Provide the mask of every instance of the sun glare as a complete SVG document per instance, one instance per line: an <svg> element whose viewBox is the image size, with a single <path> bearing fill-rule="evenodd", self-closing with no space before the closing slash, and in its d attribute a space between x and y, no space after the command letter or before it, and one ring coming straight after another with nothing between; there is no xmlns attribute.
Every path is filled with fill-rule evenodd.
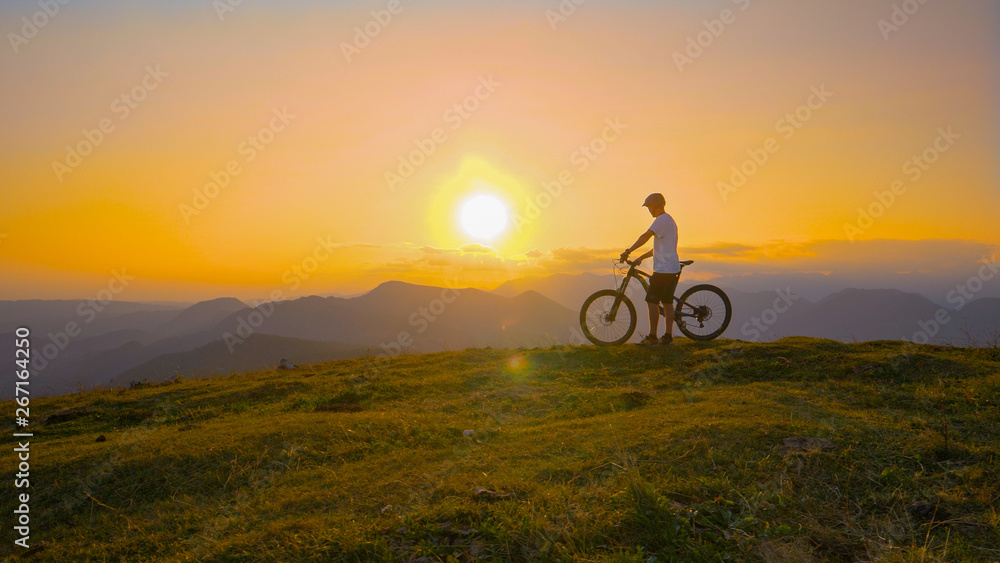
<svg viewBox="0 0 1000 563"><path fill-rule="evenodd" d="M490 240L500 234L507 225L508 215L507 210L502 201L495 196L483 194L479 194L468 199L462 204L459 215L460 222L463 229L468 235L476 238Z"/></svg>

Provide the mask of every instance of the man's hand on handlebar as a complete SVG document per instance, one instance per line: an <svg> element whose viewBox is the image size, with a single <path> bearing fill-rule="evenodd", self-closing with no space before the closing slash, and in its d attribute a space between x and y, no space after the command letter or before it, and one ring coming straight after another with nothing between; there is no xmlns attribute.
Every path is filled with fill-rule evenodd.
<svg viewBox="0 0 1000 563"><path fill-rule="evenodd" d="M628 263L628 257L630 253L630 251L626 250L620 256L619 261L622 263Z"/></svg>

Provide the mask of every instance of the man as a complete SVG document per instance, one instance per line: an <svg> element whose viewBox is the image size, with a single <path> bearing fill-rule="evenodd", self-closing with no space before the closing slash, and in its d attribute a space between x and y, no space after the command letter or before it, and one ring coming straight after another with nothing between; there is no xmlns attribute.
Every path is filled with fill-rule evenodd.
<svg viewBox="0 0 1000 563"><path fill-rule="evenodd" d="M653 193L648 196L643 204L654 218L650 228L638 238L635 243L621 254L620 259L625 262L631 252L645 245L649 239L653 237L653 250L638 258L637 264L651 256L655 260L646 299L649 316L649 334L639 343L644 345L657 344L672 345L673 313L673 297L679 279L680 267L677 251L678 236L676 223L670 215L665 212L665 197L659 193ZM663 303L665 311L665 335L661 338L657 338L659 312L658 303Z"/></svg>

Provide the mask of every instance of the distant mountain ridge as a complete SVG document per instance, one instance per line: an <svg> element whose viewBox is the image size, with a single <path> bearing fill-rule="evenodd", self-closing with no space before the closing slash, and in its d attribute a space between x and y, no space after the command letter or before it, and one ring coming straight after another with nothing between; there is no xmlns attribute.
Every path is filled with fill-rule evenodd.
<svg viewBox="0 0 1000 563"><path fill-rule="evenodd" d="M221 298L197 303L183 310L179 314L163 324L156 329L165 334L174 335L190 332L213 326L232 314L250 308L246 303L234 298Z"/></svg>
<svg viewBox="0 0 1000 563"><path fill-rule="evenodd" d="M798 293L795 286L778 287L771 291L743 291L713 280L708 282L721 287L732 300L733 318L723 337L735 339L769 341L788 336L807 336L824 337L846 342L885 339L922 338L922 323L933 329L931 322L943 307L918 293L901 291L896 289L865 289L849 288L831 292L815 302ZM948 311L950 320L929 336L932 343L961 345L986 344L1000 331L1000 298L980 297L971 301L959 311ZM506 295L519 291L534 290L571 308L579 308L587 296L597 290L612 288L617 281L610 276L557 274L552 276L525 278L500 285L493 292ZM629 286L629 296L640 307L643 296L641 287L636 283ZM689 287L700 282L682 279L675 294L679 296ZM780 294L791 294L795 298L789 305L781 302ZM640 317L637 333L644 332L644 319Z"/></svg>
<svg viewBox="0 0 1000 563"><path fill-rule="evenodd" d="M352 298L311 296L253 306L234 298L211 299L179 308L167 304L111 303L88 323L79 313L80 301L0 301L6 332L0 335L0 350L13 358L14 328L24 323L31 327L36 373L34 391L42 395L72 392L79 386L127 384L127 380L165 378L179 374L198 375L267 367L286 357L294 362L334 360L355 355L429 352L477 347L542 347L579 340L578 317L580 304L591 292L613 286L612 277L589 274L529 278L503 284L492 292L471 288L446 288L389 281L366 293ZM936 322L943 308L919 294L890 289L843 289L814 302L795 294L791 287L761 292L746 292L723 286L733 303L733 319L723 338L756 341L769 341L795 335L822 337L843 341L917 339L939 344L995 345L1000 329L1000 298L978 298L958 311L945 310L947 322ZM647 332L640 285L636 284L628 293L640 308L634 340ZM79 335L68 339L63 332L68 321L78 324ZM51 352L57 339L62 345L53 359L42 354ZM679 295L694 282L684 281L677 290ZM0 397L9 397L11 385L0 390Z"/></svg>
<svg viewBox="0 0 1000 563"><path fill-rule="evenodd" d="M400 333L408 333L414 339L413 351L435 351L459 347L540 345L543 341L551 343L568 341L577 314L534 292L508 298L471 288L453 289L419 285L393 281L384 283L364 295L348 299L333 297L323 298L315 296L276 303L273 310L257 332L295 338L360 345L375 345L398 340ZM242 313L236 313L218 325L234 333Z"/></svg>
<svg viewBox="0 0 1000 563"><path fill-rule="evenodd" d="M255 334L248 338L245 349L239 354L232 354L222 340L216 340L188 351L164 354L122 372L113 378L111 383L126 386L133 381L162 381L179 374L187 376L201 377L264 367L275 367L283 358L293 358L295 363L315 363L356 356L363 353L354 348L333 343L311 341L264 334Z"/></svg>
<svg viewBox="0 0 1000 563"><path fill-rule="evenodd" d="M196 375L266 367L286 357L294 362L331 360L364 353L404 353L488 346L496 347L541 346L569 342L577 314L532 291L509 299L473 288L451 289L388 281L364 295L352 298L310 296L251 307L236 298L222 298L199 302L182 309L144 308L138 303L116 308L115 316L96 315L92 324L87 324L77 313L74 301L59 304L6 302L0 304L21 319L32 320L32 306L38 306L45 323L40 331L33 326L32 339L36 352L53 342L53 331L60 332L67 321L83 327L75 338L57 334L54 339L67 342L54 358L36 357L35 391L42 395L68 393L82 386L127 384L129 379L155 379L180 374ZM0 346L13 356L13 328ZM0 389L0 396L8 397L12 391ZM117 329L113 319L121 321Z"/></svg>

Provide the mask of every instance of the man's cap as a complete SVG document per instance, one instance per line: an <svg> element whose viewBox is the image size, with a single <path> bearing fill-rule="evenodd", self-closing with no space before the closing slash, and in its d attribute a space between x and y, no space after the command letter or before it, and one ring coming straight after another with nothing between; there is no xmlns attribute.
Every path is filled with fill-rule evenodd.
<svg viewBox="0 0 1000 563"><path fill-rule="evenodd" d="M647 197L642 205L645 207L652 206L656 207L665 205L665 199L663 195L659 193L652 193Z"/></svg>

